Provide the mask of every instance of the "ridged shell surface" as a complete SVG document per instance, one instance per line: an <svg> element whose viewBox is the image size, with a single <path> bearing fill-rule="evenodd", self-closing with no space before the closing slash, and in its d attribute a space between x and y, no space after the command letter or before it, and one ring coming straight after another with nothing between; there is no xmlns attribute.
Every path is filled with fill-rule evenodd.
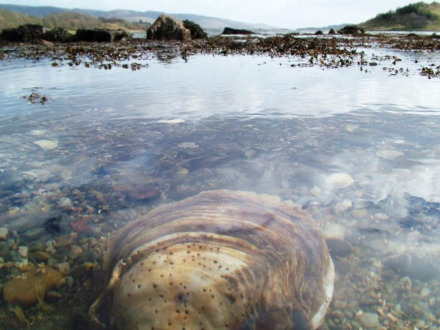
<svg viewBox="0 0 440 330"><path fill-rule="evenodd" d="M163 205L151 211L144 217L127 225L112 240L103 266L113 284L112 312L116 329L169 330L243 330L312 329L319 327L322 323L333 292L334 268L323 235L306 212L292 202L282 202L279 198L247 192L219 190L205 192L178 202Z"/></svg>

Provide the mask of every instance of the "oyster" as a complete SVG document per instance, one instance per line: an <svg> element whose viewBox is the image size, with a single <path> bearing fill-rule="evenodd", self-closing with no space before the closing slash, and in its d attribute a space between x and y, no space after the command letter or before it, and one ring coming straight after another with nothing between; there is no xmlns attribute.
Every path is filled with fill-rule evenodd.
<svg viewBox="0 0 440 330"><path fill-rule="evenodd" d="M323 235L306 212L291 202L283 202L277 197L246 192L219 190L205 192L178 202L163 205L151 211L144 217L123 227L110 243L104 262L104 268L108 275L109 285L90 309L91 317L98 323L97 311L103 299L111 296L113 326L119 329L177 330L186 329L242 329L315 329L321 325L333 293L334 269Z"/></svg>

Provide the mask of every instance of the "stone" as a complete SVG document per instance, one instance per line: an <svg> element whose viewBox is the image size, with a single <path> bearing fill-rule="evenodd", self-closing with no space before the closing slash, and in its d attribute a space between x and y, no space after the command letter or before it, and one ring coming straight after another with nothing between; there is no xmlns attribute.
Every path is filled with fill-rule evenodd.
<svg viewBox="0 0 440 330"><path fill-rule="evenodd" d="M364 34L365 32L365 30L355 25L348 25L343 28L339 30L338 31L339 34L353 34L351 35Z"/></svg>
<svg viewBox="0 0 440 330"><path fill-rule="evenodd" d="M0 240L3 240L7 238L9 232L8 228L2 227L0 229Z"/></svg>
<svg viewBox="0 0 440 330"><path fill-rule="evenodd" d="M362 325L363 326L367 328L374 328L378 326L379 324L379 319L377 314L375 313L364 313L359 316L359 321Z"/></svg>
<svg viewBox="0 0 440 330"><path fill-rule="evenodd" d="M339 239L343 240L345 235L346 230L344 226L340 224L334 223L327 223L324 229L324 234L326 239L332 238Z"/></svg>
<svg viewBox="0 0 440 330"><path fill-rule="evenodd" d="M38 145L42 149L45 151L50 151L55 149L58 147L58 143L56 141L48 140L37 140L39 141L34 141L34 144Z"/></svg>
<svg viewBox="0 0 440 330"><path fill-rule="evenodd" d="M74 37L76 41L93 42L118 42L126 38L130 38L130 35L126 31L122 30L116 30L94 29L80 29L76 31L75 37Z"/></svg>
<svg viewBox="0 0 440 330"><path fill-rule="evenodd" d="M22 277L18 277L13 279L6 284L3 289L3 298L6 303L11 304L16 304L22 307L26 307L31 306L39 302L42 304L45 293L54 287L62 278L62 274L53 269L47 267L45 268L39 268L26 273L26 275Z"/></svg>
<svg viewBox="0 0 440 330"><path fill-rule="evenodd" d="M4 29L0 34L0 39L5 41L18 42L32 42L38 40L43 36L44 30L43 26L34 24L26 24L20 26L16 28Z"/></svg>
<svg viewBox="0 0 440 330"><path fill-rule="evenodd" d="M223 32L221 33L224 35L250 35L255 33L249 30L241 29L236 29L228 27L225 27Z"/></svg>
<svg viewBox="0 0 440 330"><path fill-rule="evenodd" d="M353 179L350 175L343 173L336 173L329 175L326 179L326 185L329 190L341 190L346 188L354 184L354 180Z"/></svg>
<svg viewBox="0 0 440 330"><path fill-rule="evenodd" d="M191 31L185 27L183 22L171 16L163 14L159 16L155 22L147 30L147 39L168 40L178 40L187 41L191 40Z"/></svg>
<svg viewBox="0 0 440 330"><path fill-rule="evenodd" d="M18 248L18 252L19 256L23 258L27 258L28 256L28 247L26 246L19 246Z"/></svg>
<svg viewBox="0 0 440 330"><path fill-rule="evenodd" d="M381 150L376 152L376 155L381 158L389 160L394 160L394 159L403 155L404 155L404 153L394 150Z"/></svg>
<svg viewBox="0 0 440 330"><path fill-rule="evenodd" d="M186 28L190 30L192 39L202 39L207 38L208 35L207 34L199 25L194 22L188 20L184 20L183 23L185 27Z"/></svg>

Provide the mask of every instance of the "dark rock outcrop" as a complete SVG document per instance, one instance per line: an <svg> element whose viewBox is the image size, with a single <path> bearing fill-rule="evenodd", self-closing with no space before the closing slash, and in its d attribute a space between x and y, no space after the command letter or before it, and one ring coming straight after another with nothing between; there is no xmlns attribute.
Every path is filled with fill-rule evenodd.
<svg viewBox="0 0 440 330"><path fill-rule="evenodd" d="M321 30L319 30L315 32L315 35L323 35L323 31Z"/></svg>
<svg viewBox="0 0 440 330"><path fill-rule="evenodd" d="M207 34L200 26L194 22L188 20L184 20L183 23L185 28L189 29L191 33L191 38L194 39L202 39L207 38L208 35Z"/></svg>
<svg viewBox="0 0 440 330"><path fill-rule="evenodd" d="M53 42L68 42L73 41L74 37L75 36L71 34L66 30L62 28L55 28L46 32L42 35L42 39Z"/></svg>
<svg viewBox="0 0 440 330"><path fill-rule="evenodd" d="M27 25L22 25L16 28L6 29L3 30L0 35L0 39L5 41L18 42L31 42L36 40L41 39L44 33L44 29L43 26L34 24L25 24Z"/></svg>
<svg viewBox="0 0 440 330"><path fill-rule="evenodd" d="M254 34L254 32L248 30L242 29L236 29L228 27L225 27L223 33L221 34L228 35L238 35L236 34L247 35Z"/></svg>
<svg viewBox="0 0 440 330"><path fill-rule="evenodd" d="M365 30L355 25L348 25L343 28L339 30L338 31L339 34L349 34L353 35L364 34L365 32Z"/></svg>
<svg viewBox="0 0 440 330"><path fill-rule="evenodd" d="M168 15L163 14L156 19L152 26L147 29L147 39L170 40L180 40L187 41L191 40L191 33L190 29L186 28L183 22L175 18Z"/></svg>
<svg viewBox="0 0 440 330"><path fill-rule="evenodd" d="M118 30L112 31L114 30L92 29L80 29L76 31L75 39L76 41L95 42L118 42L125 38L130 38L129 34L123 30Z"/></svg>
<svg viewBox="0 0 440 330"><path fill-rule="evenodd" d="M337 33L336 32L333 28L331 28L328 33L329 35L333 35Z"/></svg>

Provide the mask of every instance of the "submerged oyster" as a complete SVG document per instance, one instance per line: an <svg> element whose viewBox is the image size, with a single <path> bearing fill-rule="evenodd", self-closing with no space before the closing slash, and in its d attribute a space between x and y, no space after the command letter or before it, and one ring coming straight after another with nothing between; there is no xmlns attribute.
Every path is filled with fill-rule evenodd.
<svg viewBox="0 0 440 330"><path fill-rule="evenodd" d="M321 325L333 292L334 267L322 234L305 212L292 202L283 202L275 197L246 192L219 190L205 192L178 202L161 206L151 211L144 217L125 226L111 242L103 265L109 277L109 285L105 291L91 307L90 314L97 321L96 312L101 302L109 293L113 293L112 312L116 329L180 330L185 329L242 329L314 329Z"/></svg>

